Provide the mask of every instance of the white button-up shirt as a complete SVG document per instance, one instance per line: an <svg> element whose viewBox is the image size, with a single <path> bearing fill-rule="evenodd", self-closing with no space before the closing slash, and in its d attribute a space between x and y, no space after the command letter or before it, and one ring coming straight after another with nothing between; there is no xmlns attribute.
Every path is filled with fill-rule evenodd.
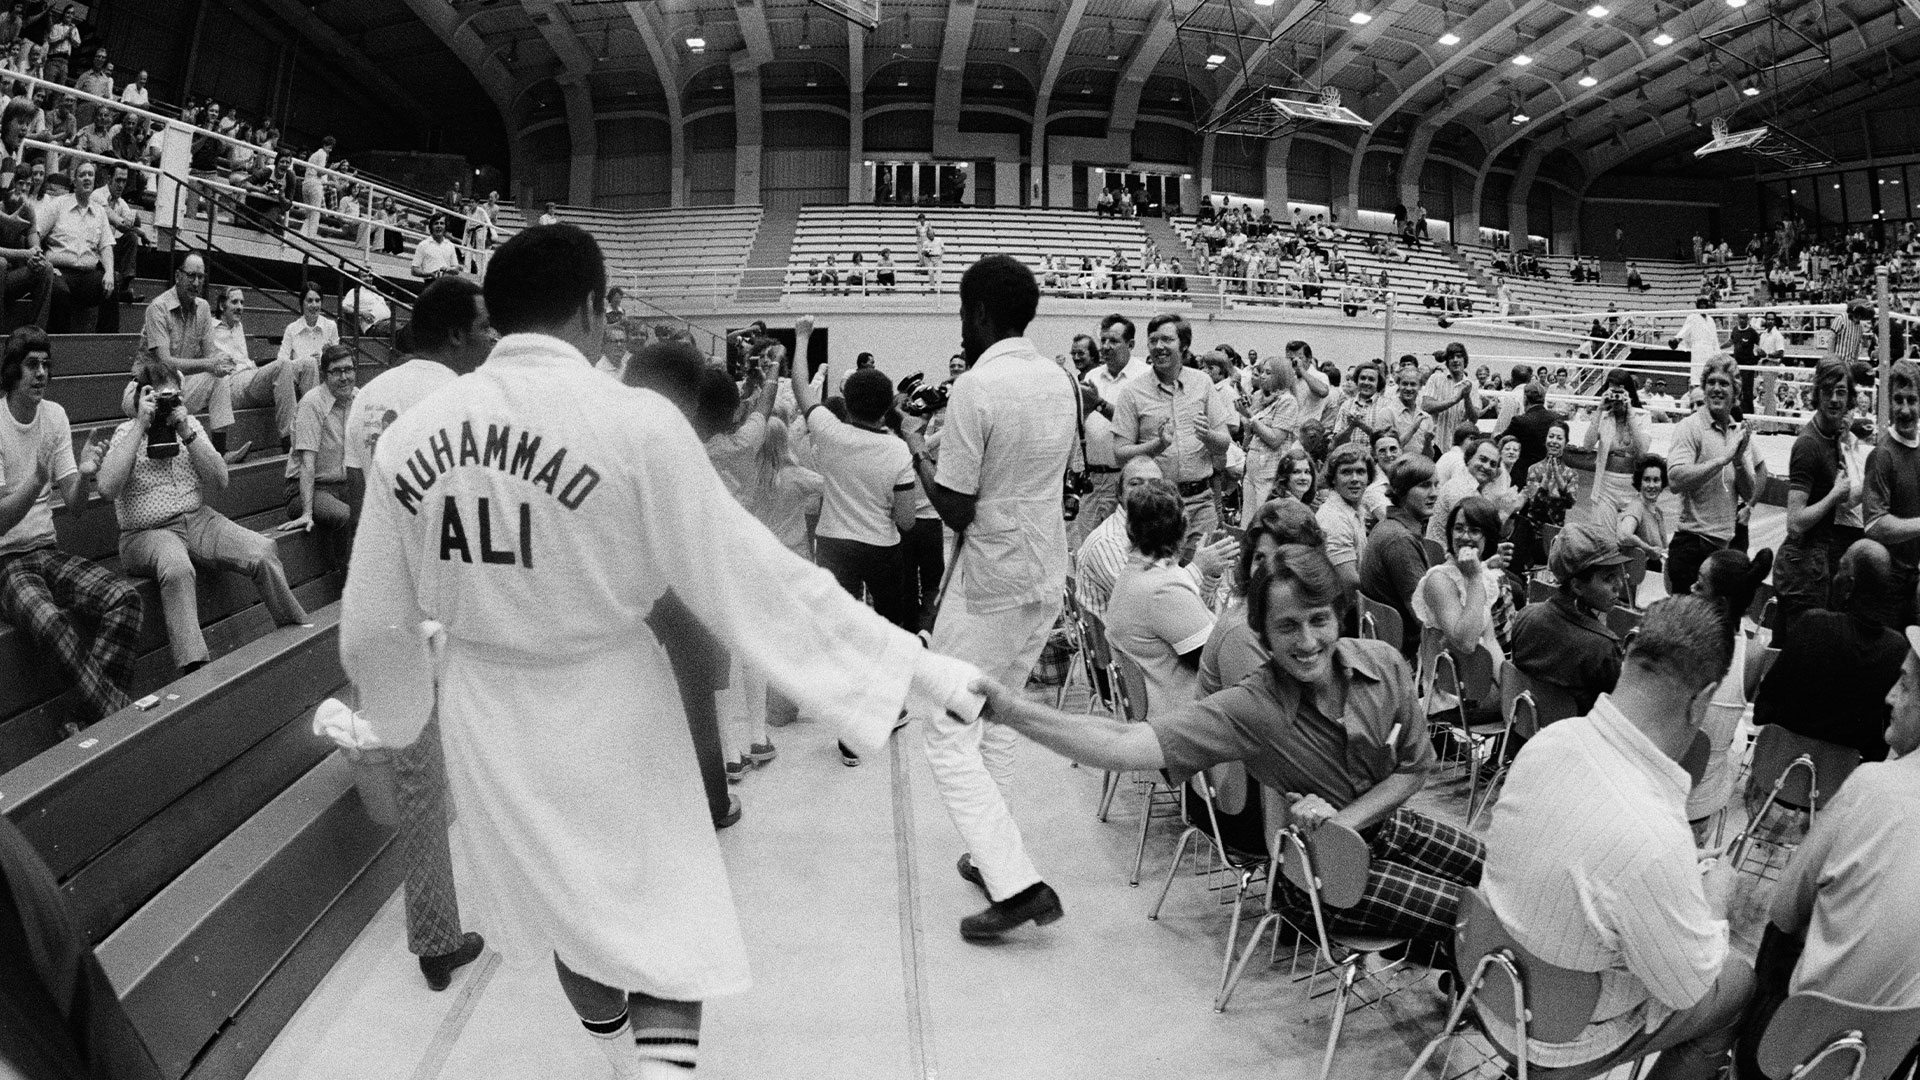
<svg viewBox="0 0 1920 1080"><path fill-rule="evenodd" d="M328 345L340 342L337 325L331 318L321 316L310 326L303 317L290 323L283 332L278 358L282 363L290 360L305 361L310 360L317 366L321 352Z"/></svg>
<svg viewBox="0 0 1920 1080"><path fill-rule="evenodd" d="M1150 372L1150 366L1141 358L1131 357L1118 376L1113 375L1104 362L1093 368L1084 376L1084 380L1092 386L1104 402L1110 406L1118 404L1121 389L1128 382Z"/></svg>
<svg viewBox="0 0 1920 1080"><path fill-rule="evenodd" d="M949 590L972 613L993 613L1058 597L1063 589L1067 565L1066 533L1061 506L1061 479L1076 451L1076 416L1080 398L1074 378L1022 337L1001 340L984 351L970 370L954 380L936 476L938 485L977 498L974 517L961 538Z"/></svg>
<svg viewBox="0 0 1920 1080"><path fill-rule="evenodd" d="M1590 1062L1620 1047L1633 1035L1698 1002L1711 989L1728 954L1728 925L1707 904L1685 811L1690 778L1602 693L1590 714L1546 727L1519 752L1493 813L1481 887L1499 918L1518 942L1547 963L1578 971L1599 971L1601 990L1593 1021L1573 1043L1549 1044L1532 1039L1528 1058L1537 1065L1555 1069Z"/></svg>

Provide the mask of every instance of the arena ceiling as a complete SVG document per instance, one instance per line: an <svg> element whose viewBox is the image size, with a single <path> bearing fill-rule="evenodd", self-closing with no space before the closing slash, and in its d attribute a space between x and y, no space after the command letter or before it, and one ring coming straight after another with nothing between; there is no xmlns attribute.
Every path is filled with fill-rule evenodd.
<svg viewBox="0 0 1920 1080"><path fill-rule="evenodd" d="M1423 137L1476 163L1536 146L1569 151L1589 181L1624 165L1639 169L1692 151L1717 115L1737 130L1765 121L1812 143L1862 110L1915 101L1913 66L1920 57L1920 17L1898 0L1689 0L952 0L880 0L880 25L868 32L808 0L303 0L313 13L380 66L404 74L407 62L399 46L426 31L463 63L500 110L510 133L563 115L574 126L608 114L655 113L676 124L701 111L731 106L736 73L757 73L761 104L931 102L937 123L956 121L962 110L1004 113L1026 121L1092 114L1125 128L1142 115L1203 124L1247 88L1270 84L1339 89L1343 102L1374 124L1370 131L1327 129L1343 142L1395 147Z"/></svg>

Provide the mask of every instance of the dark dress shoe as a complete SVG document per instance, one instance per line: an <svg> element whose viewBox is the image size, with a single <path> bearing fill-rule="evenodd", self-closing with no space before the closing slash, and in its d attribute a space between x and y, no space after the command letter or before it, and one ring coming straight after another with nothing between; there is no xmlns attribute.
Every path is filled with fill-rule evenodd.
<svg viewBox="0 0 1920 1080"><path fill-rule="evenodd" d="M1060 919L1065 913L1056 892L1042 881L1003 901L992 902L987 909L961 920L961 936L970 941L993 940L1029 921L1038 926L1047 925Z"/></svg>
<svg viewBox="0 0 1920 1080"><path fill-rule="evenodd" d="M484 938L478 932L468 932L463 935L460 947L453 952L432 956L420 956L419 961L420 968L429 988L434 991L444 990L449 984L453 971L477 958L484 947Z"/></svg>
<svg viewBox="0 0 1920 1080"><path fill-rule="evenodd" d="M983 876L976 866L971 862L970 853L963 853L957 863L957 868L960 878L976 886L984 893L988 890Z"/></svg>

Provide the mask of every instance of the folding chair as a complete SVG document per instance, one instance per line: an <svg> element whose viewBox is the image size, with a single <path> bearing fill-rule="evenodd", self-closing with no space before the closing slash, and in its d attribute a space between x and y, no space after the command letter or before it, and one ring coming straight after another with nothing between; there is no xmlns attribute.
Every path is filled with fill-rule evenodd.
<svg viewBox="0 0 1920 1080"><path fill-rule="evenodd" d="M1819 993L1803 992L1791 996L1772 1014L1755 1057L1762 1073L1774 1080L1890 1080L1913 1050L1920 1027L1920 1007L1896 1008L1855 1005ZM1851 1057L1850 1070L1842 1061Z"/></svg>
<svg viewBox="0 0 1920 1080"><path fill-rule="evenodd" d="M1787 853L1797 845L1755 835L1775 805L1806 815L1806 827L1811 830L1819 802L1829 800L1862 759L1854 749L1805 737L1776 725L1765 725L1755 739L1748 791L1758 784L1772 782L1768 794L1731 843L1729 853L1734 869L1741 869L1749 846L1756 840ZM1766 864L1755 875L1765 879Z"/></svg>
<svg viewBox="0 0 1920 1080"><path fill-rule="evenodd" d="M1262 839L1258 851L1236 848L1221 826L1218 792L1208 771L1193 775L1183 795L1182 812L1187 825L1177 842L1162 890L1146 917L1152 921L1157 921L1190 840L1198 839L1208 846L1208 878L1219 871L1231 878L1227 885L1208 888L1232 890L1222 901L1231 907L1230 923L1224 951L1218 993L1228 979L1236 950L1244 900L1255 881L1266 876L1270 856ZM1261 804L1252 798L1243 812L1260 818ZM1257 784L1249 783L1250 796L1261 793ZM1264 826L1255 826L1256 836Z"/></svg>
<svg viewBox="0 0 1920 1080"><path fill-rule="evenodd" d="M1388 643L1397 649L1402 648L1404 627L1399 612L1391 606L1372 599L1362 594L1360 598L1361 606L1361 636Z"/></svg>
<svg viewBox="0 0 1920 1080"><path fill-rule="evenodd" d="M1484 724L1476 728L1469 725L1466 709L1467 701L1485 701L1493 689L1494 667L1491 655L1484 646L1478 646L1464 661L1457 658L1446 645L1444 635L1437 628L1425 627L1422 632L1420 659L1427 695L1450 694L1456 698L1454 729L1467 749L1460 763L1477 774L1475 747L1479 745L1477 738L1487 738L1499 733L1504 724Z"/></svg>
<svg viewBox="0 0 1920 1080"><path fill-rule="evenodd" d="M1558 591L1557 584L1547 575L1540 573L1527 578L1527 595L1528 603L1543 603L1551 600Z"/></svg>
<svg viewBox="0 0 1920 1080"><path fill-rule="evenodd" d="M1618 636L1623 638L1628 634L1639 627L1644 617L1641 612L1624 606L1616 605L1607 612L1606 620L1609 628Z"/></svg>
<svg viewBox="0 0 1920 1080"><path fill-rule="evenodd" d="M1628 562L1623 566L1627 604L1636 611L1640 609L1639 591L1648 571L1648 553L1643 549L1636 549L1631 555Z"/></svg>
<svg viewBox="0 0 1920 1080"><path fill-rule="evenodd" d="M1469 1015L1501 1060L1510 1064L1520 1080L1528 1080L1530 1064L1525 1056L1529 1038L1557 1044L1574 1040L1591 1021L1600 996L1600 974L1568 970L1542 961L1514 939L1477 888L1462 892L1454 955L1463 987L1441 1032L1425 1045L1401 1080L1416 1080L1441 1045L1454 1038ZM1637 1077L1642 1063L1635 1061L1630 1075Z"/></svg>
<svg viewBox="0 0 1920 1080"><path fill-rule="evenodd" d="M1438 565L1446 561L1448 553L1444 543L1423 536L1422 541L1430 565Z"/></svg>
<svg viewBox="0 0 1920 1080"><path fill-rule="evenodd" d="M1135 779L1142 789L1141 819L1134 866L1128 883L1131 888L1138 886L1144 860L1144 852L1151 823L1157 809L1168 809L1177 814L1181 798L1180 789L1163 770L1157 779ZM1148 715L1148 694L1145 673L1132 658L1117 650L1111 650L1114 684L1127 721L1144 724Z"/></svg>
<svg viewBox="0 0 1920 1080"><path fill-rule="evenodd" d="M1760 625L1767 607L1772 601L1775 595L1773 586L1767 582L1762 582L1757 587L1752 601L1744 613L1747 618L1752 620L1756 625Z"/></svg>
<svg viewBox="0 0 1920 1080"><path fill-rule="evenodd" d="M1358 903L1365 891L1371 855L1364 839L1352 829L1329 820L1305 835L1292 826L1278 830L1273 847L1280 865L1270 869L1266 901L1269 909L1259 922L1215 1003L1215 1011L1222 1011L1267 929L1285 920L1302 939L1311 939L1315 950L1307 977L1309 998L1314 997L1313 982L1323 972L1334 974L1337 985L1330 1030L1319 1077L1327 1080L1351 999L1358 997L1364 1009L1401 990L1401 984L1390 984L1380 977L1405 963L1401 959L1375 971L1366 970L1365 957L1408 945L1407 938L1351 934L1328 929L1326 909L1347 909ZM1308 897L1313 925L1299 927L1279 911L1276 901L1277 883L1282 876ZM1369 999L1355 992L1363 979L1378 986L1377 996Z"/></svg>
<svg viewBox="0 0 1920 1080"><path fill-rule="evenodd" d="M1090 692L1090 703L1097 697L1113 719L1129 719L1123 698L1124 689L1118 679L1112 651L1107 639L1102 616L1085 609L1079 609L1082 619L1083 657L1088 666L1088 676L1095 689ZM1120 784L1120 774L1108 771L1103 773L1101 794L1096 811L1097 820L1103 823L1107 820L1111 804Z"/></svg>
<svg viewBox="0 0 1920 1080"><path fill-rule="evenodd" d="M1550 555L1555 541L1562 530L1562 526L1550 524L1546 524L1541 527L1540 538L1542 549Z"/></svg>

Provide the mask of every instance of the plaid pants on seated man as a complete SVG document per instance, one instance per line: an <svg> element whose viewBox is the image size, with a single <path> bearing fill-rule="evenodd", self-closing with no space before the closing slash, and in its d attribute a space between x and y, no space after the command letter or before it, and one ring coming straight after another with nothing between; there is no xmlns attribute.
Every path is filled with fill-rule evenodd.
<svg viewBox="0 0 1920 1080"><path fill-rule="evenodd" d="M1441 823L1403 807L1363 834L1371 856L1366 886L1359 902L1348 908L1323 908L1330 931L1407 938L1445 948L1453 937L1462 892L1478 884L1486 850L1482 842L1464 830ZM1312 928L1309 897L1284 877L1278 884L1276 900L1282 914L1303 930Z"/></svg>

